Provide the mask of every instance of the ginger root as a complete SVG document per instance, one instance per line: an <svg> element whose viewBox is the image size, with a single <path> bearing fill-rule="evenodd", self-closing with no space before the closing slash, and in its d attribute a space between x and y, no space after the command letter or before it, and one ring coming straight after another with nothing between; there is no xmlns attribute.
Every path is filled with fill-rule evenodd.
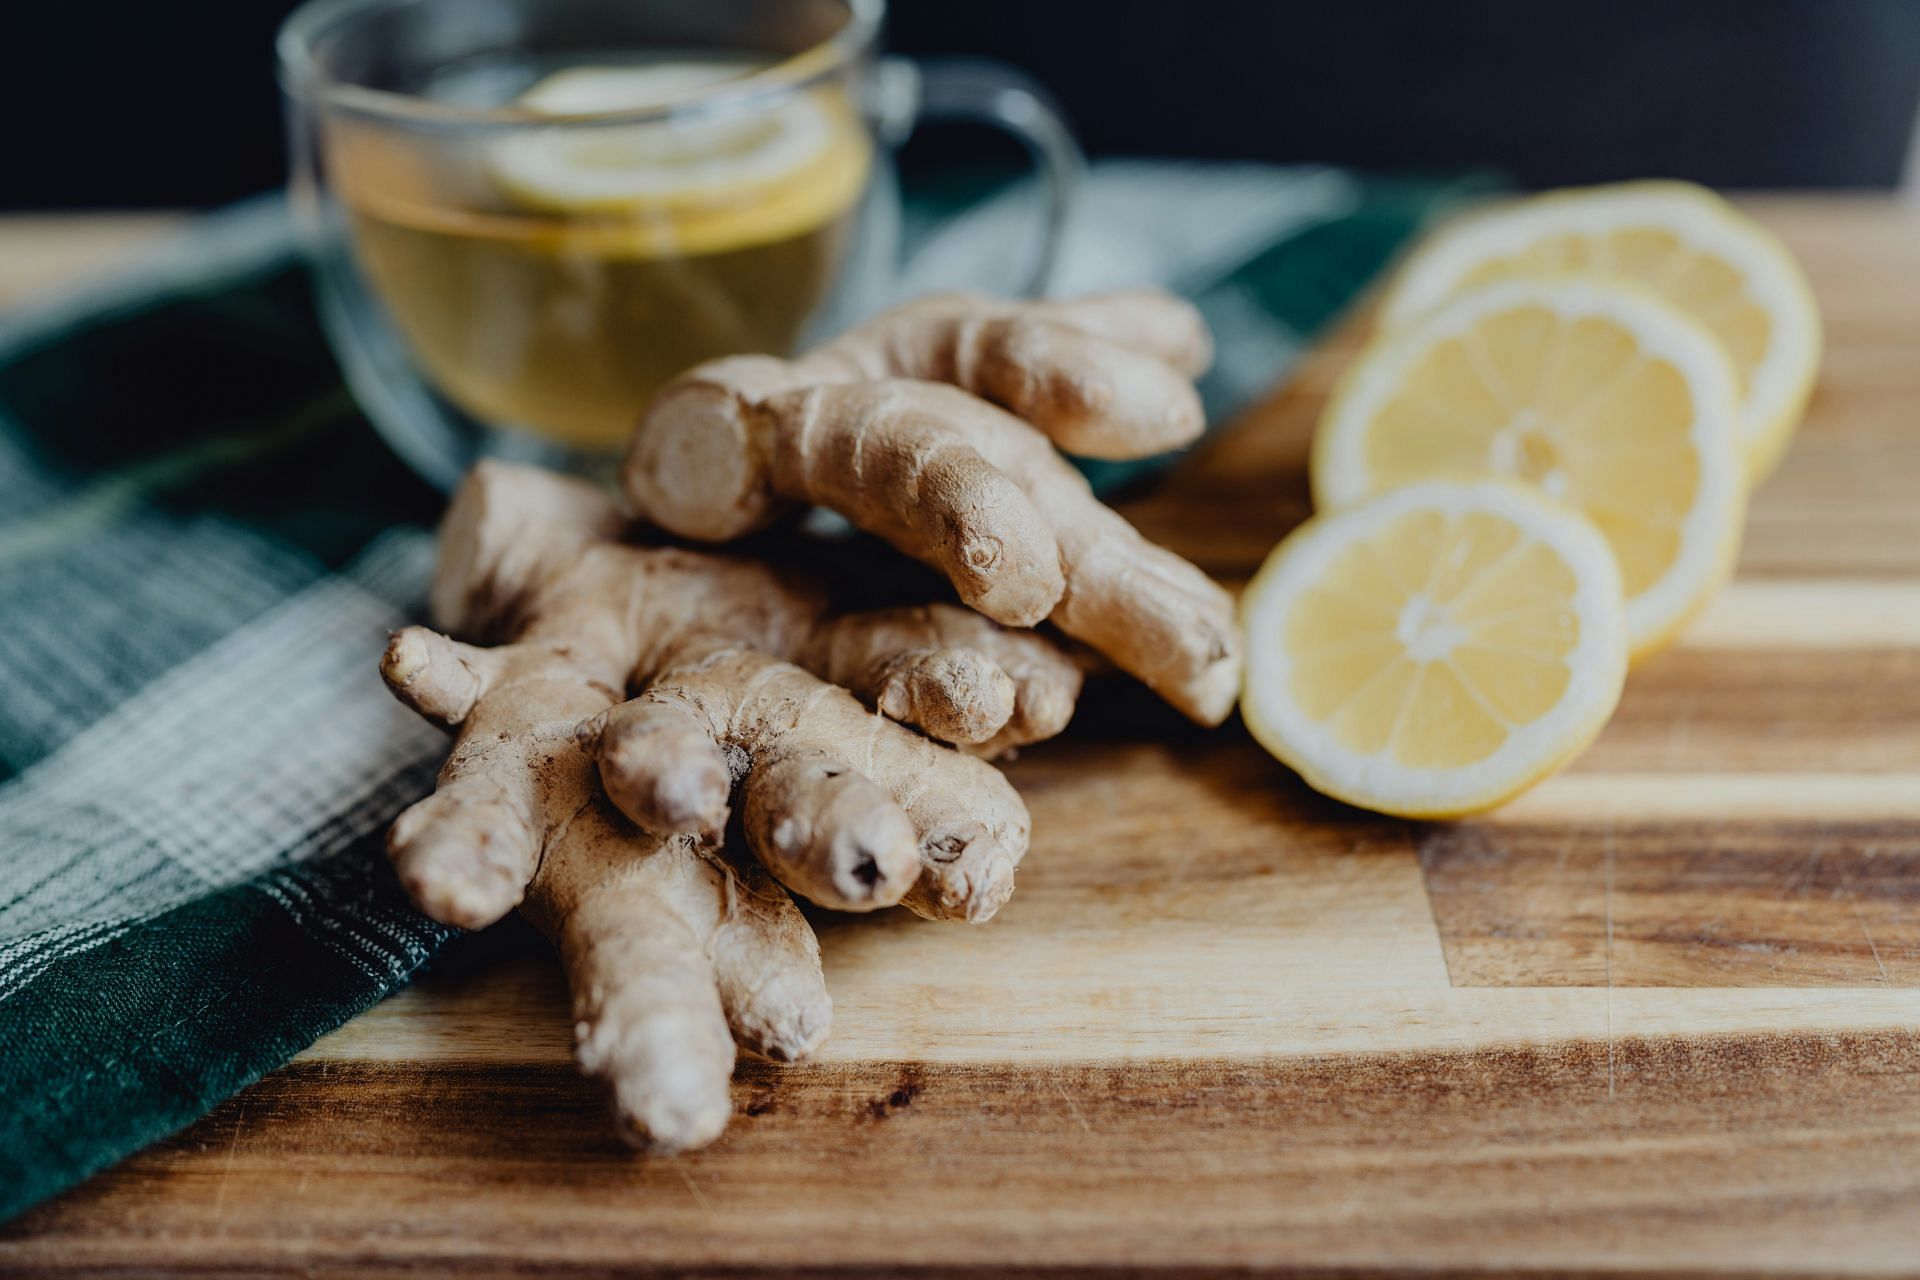
<svg viewBox="0 0 1920 1280"><path fill-rule="evenodd" d="M1190 381L1210 360L1210 340L1196 311L1171 295L1144 290L1058 302L1005 303L963 293L930 298L896 309L796 359L735 356L699 365L662 390L637 429L622 472L625 491L642 516L683 537L723 542L764 526L794 503L824 505L947 575L964 602L998 622L1025 627L1048 618L1204 724L1220 723L1237 695L1241 656L1231 597L1194 566L1148 541L1094 496L1086 481L1052 446L1097 457L1136 457L1186 445L1203 429L1201 406Z"/></svg>
<svg viewBox="0 0 1920 1280"><path fill-rule="evenodd" d="M413 626L390 638L381 674L403 703L458 734L435 793L405 811L390 829L389 850L401 880L422 910L446 923L479 928L518 906L559 944L573 993L579 1061L609 1084L624 1133L641 1146L674 1151L711 1142L730 1115L727 1087L737 1046L782 1060L806 1056L826 1037L832 1015L814 936L782 886L842 911L904 903L927 917L985 920L1005 902L1030 835L1027 811L1012 787L985 760L936 743L897 722L988 752L1049 735L1063 726L1079 689L1080 669L1039 635L1005 631L952 605L832 616L817 591L754 562L622 543L620 516L594 487L532 469L484 463L467 478L445 520L432 604L437 624L477 644ZM759 867L716 849L738 794L743 835ZM879 706L871 713L839 681Z"/></svg>
<svg viewBox="0 0 1920 1280"><path fill-rule="evenodd" d="M1219 723L1234 703L1241 659L1231 597L1194 566L1149 542L1101 502L1055 447L1094 457L1136 457L1190 444L1204 424L1192 380L1210 360L1210 340L1195 311L1168 295L1146 292L1020 305L955 294L904 306L800 358L734 357L699 366L663 390L637 429L622 480L636 513L676 534L714 542L740 537L803 502L828 507L947 575L965 603L835 614L815 585L753 561L627 542L625 518L595 487L533 469L484 462L466 480L445 517L431 604L438 631L411 626L390 638L381 673L401 701L457 734L435 792L394 821L388 848L401 882L426 913L456 926L483 927L517 907L558 943L573 995L578 1061L608 1084L623 1131L636 1144L671 1152L711 1142L729 1118L728 1082L738 1048L785 1060L812 1053L832 1019L816 939L789 892L835 910L866 911L901 903L925 917L986 921L1006 902L1030 839L1027 808L987 758L1058 732L1072 713L1083 675L1077 660L1028 627L1049 619L1203 723Z"/></svg>

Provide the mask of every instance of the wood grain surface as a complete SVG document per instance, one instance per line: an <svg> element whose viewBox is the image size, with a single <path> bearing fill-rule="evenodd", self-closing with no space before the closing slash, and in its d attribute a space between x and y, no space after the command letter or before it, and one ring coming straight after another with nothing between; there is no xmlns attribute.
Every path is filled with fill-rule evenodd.
<svg viewBox="0 0 1920 1280"><path fill-rule="evenodd" d="M1062 1275L1156 1271L1915 1274L1920 1263L1920 210L1870 198L1752 201L1804 259L1826 316L1830 348L1818 393L1786 464L1755 499L1739 578L1677 648L1635 671L1619 715L1576 767L1493 816L1455 824L1406 823L1359 813L1312 795L1233 726L1199 734L1141 696L1117 692L1011 768L1034 813L1035 843L1013 903L983 931L894 918L821 920L836 1032L817 1063L741 1066L733 1127L716 1147L678 1160L640 1160L612 1140L599 1098L570 1068L564 989L539 947L510 933L469 973L436 977L386 1002L186 1132L0 1230L0 1270L10 1274L777 1274ZM1325 392L1362 331L1359 319L1314 354L1291 383L1126 510L1145 530L1233 582L1306 513L1305 448Z"/></svg>

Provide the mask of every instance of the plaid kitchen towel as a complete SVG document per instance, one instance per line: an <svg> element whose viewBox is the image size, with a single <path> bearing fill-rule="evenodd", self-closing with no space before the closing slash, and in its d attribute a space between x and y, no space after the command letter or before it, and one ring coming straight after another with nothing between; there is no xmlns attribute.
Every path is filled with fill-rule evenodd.
<svg viewBox="0 0 1920 1280"><path fill-rule="evenodd" d="M389 700L374 671L385 633L419 615L439 497L396 462L352 406L317 329L283 205L265 199L205 219L138 269L49 305L0 315L0 1097L0 1218L8 1217L186 1123L400 986L438 953L451 932L411 911L384 865L381 831L396 811L428 789L446 741ZM1283 374L1298 347L1357 293L1422 221L1470 186L1367 180L1328 170L1118 163L1093 167L1056 285L1065 292L1154 279L1199 301L1220 338L1220 362L1205 391L1216 416ZM925 246L910 270L915 286L950 284L1024 213L1015 191L957 213L937 200L910 208L909 225Z"/></svg>

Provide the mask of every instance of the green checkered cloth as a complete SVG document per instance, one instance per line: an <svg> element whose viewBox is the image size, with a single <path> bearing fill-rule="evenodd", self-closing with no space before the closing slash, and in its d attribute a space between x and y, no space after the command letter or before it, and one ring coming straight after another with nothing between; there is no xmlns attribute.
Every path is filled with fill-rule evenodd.
<svg viewBox="0 0 1920 1280"><path fill-rule="evenodd" d="M440 952L452 933L411 910L387 869L380 840L392 815L429 789L446 741L389 700L374 671L386 632L419 616L440 498L392 456L347 397L317 327L283 204L266 199L208 217L142 265L101 287L0 317L0 1096L0 1218L10 1216L185 1124L401 986ZM1335 171L1116 162L1092 168L1056 284L1063 292L1157 280L1199 301L1220 339L1220 364L1204 389L1216 417L1281 376L1302 345L1361 290L1423 219L1470 190L1461 184L1365 181ZM925 203L909 209L915 287L956 283L1027 214L1011 192L959 213Z"/></svg>

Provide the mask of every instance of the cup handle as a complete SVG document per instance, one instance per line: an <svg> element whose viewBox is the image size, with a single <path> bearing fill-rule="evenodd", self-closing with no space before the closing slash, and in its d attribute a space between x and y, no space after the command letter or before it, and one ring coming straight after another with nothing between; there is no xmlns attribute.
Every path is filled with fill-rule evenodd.
<svg viewBox="0 0 1920 1280"><path fill-rule="evenodd" d="M1027 149L1040 176L1044 197L1035 250L1023 279L1023 296L1042 296L1056 264L1074 192L1085 166L1084 158L1052 96L1036 81L1012 67L994 61L965 58L912 59L890 56L879 61L874 78L874 111L883 140L897 147L919 123L930 121L974 122L995 126L1016 137Z"/></svg>

